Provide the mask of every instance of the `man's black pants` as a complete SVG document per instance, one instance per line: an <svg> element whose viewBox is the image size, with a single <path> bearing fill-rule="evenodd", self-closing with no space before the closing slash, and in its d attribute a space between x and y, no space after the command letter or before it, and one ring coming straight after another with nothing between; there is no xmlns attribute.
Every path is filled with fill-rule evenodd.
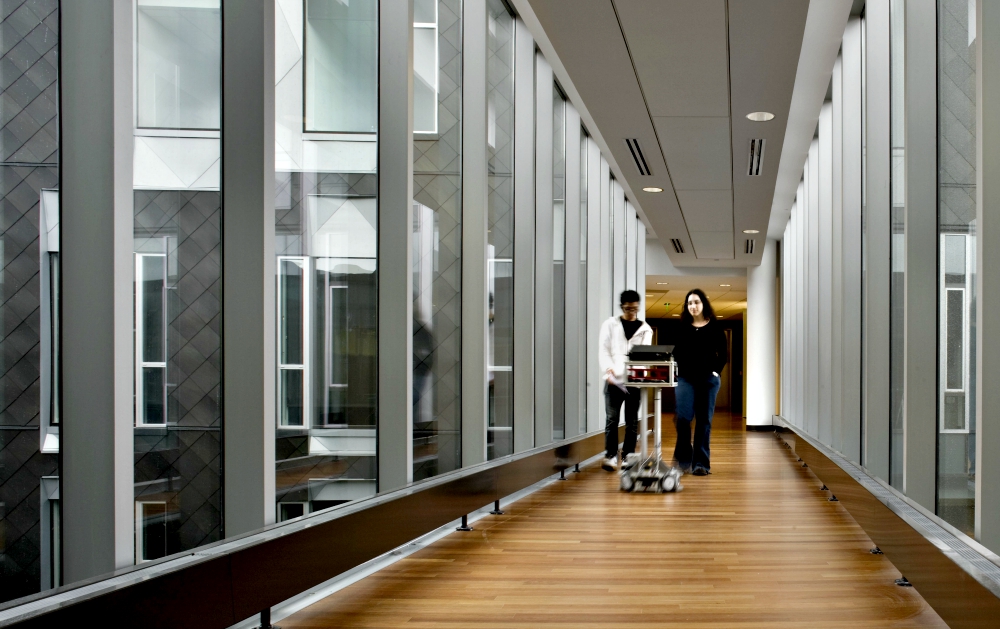
<svg viewBox="0 0 1000 629"><path fill-rule="evenodd" d="M606 421L605 432L606 458L612 458L617 455L618 445L618 429L621 405L625 403L625 411L624 415L626 428L622 452L624 457L635 451L637 439L637 432L638 416L641 403L641 393L639 388L627 388L627 394L617 387L606 383L605 388Z"/></svg>

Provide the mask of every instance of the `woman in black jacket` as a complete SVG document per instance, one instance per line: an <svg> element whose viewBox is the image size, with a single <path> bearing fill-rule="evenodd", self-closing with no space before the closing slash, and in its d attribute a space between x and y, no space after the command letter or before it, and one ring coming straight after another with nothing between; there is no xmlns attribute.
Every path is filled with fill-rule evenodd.
<svg viewBox="0 0 1000 629"><path fill-rule="evenodd" d="M674 349L674 356L678 364L675 423L677 431L677 440L674 457L679 467L696 475L710 475L710 434L716 399L720 384L719 374L728 361L727 340L723 329L717 320L707 297L701 289L694 289L687 294L682 315L682 325ZM696 419L693 448L690 423L692 419Z"/></svg>

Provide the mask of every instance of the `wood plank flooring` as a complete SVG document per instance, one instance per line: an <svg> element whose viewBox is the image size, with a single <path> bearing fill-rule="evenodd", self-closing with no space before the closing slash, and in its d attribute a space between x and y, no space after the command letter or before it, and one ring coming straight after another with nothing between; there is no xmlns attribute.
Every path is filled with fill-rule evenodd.
<svg viewBox="0 0 1000 629"><path fill-rule="evenodd" d="M801 627L860 628L947 627L915 590L892 584L901 575L886 557L869 554L872 543L839 503L830 502L819 481L768 433L745 433L740 419L718 413L712 437L712 476L684 478L684 491L674 494L626 494L619 491L617 477L594 466L505 507L506 515L479 520L473 532L454 534L279 622L283 629L333 627L487 628L552 627L580 628L661 627L740 629ZM665 420L664 451L671 451L674 438L670 422Z"/></svg>

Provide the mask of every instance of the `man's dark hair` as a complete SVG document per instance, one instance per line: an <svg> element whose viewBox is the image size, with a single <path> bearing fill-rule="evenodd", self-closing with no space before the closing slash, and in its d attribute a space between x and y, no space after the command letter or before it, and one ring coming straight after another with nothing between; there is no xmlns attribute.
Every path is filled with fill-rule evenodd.
<svg viewBox="0 0 1000 629"><path fill-rule="evenodd" d="M637 303L641 301L640 295L635 291L630 289L622 292L620 296L620 304L622 305L628 303Z"/></svg>

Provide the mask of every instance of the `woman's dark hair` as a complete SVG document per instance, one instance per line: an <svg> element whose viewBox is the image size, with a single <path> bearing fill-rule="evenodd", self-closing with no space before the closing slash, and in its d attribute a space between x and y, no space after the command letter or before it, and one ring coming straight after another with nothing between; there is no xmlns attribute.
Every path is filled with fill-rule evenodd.
<svg viewBox="0 0 1000 629"><path fill-rule="evenodd" d="M640 295L635 291L630 289L623 291L620 295L620 305L628 303L637 303L641 301Z"/></svg>
<svg viewBox="0 0 1000 629"><path fill-rule="evenodd" d="M693 324L693 318L688 309L688 301L691 295L698 295L703 305L703 317L707 320L715 320L716 317L709 300L702 290L697 288L688 292L684 299L681 316L682 321L688 324Z"/></svg>

